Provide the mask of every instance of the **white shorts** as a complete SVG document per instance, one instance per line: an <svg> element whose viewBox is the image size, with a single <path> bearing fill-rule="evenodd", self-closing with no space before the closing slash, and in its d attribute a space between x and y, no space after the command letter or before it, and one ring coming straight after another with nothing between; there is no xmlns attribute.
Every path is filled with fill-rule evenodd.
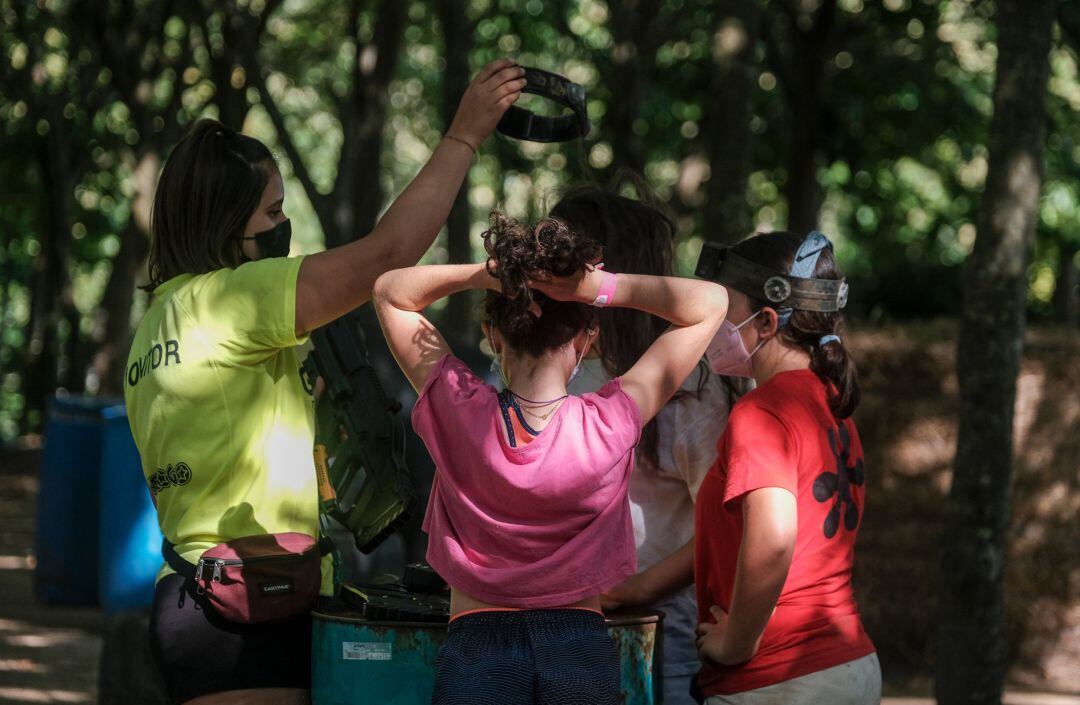
<svg viewBox="0 0 1080 705"><path fill-rule="evenodd" d="M753 690L727 695L713 695L706 698L706 705L819 705L824 702L833 705L879 705L881 698L881 675L879 662L875 652L864 657L826 669Z"/></svg>

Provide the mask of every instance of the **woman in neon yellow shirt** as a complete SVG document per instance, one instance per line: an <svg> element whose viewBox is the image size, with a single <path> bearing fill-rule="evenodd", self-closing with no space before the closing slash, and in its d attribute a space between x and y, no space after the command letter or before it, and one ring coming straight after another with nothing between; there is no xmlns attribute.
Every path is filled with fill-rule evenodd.
<svg viewBox="0 0 1080 705"><path fill-rule="evenodd" d="M154 300L136 331L125 377L125 394L130 422L165 538L175 547L175 558L194 565L202 553L218 543L247 536L289 532L317 535L318 501L312 453L313 437L312 401L303 388L293 348L312 331L369 300L375 279L387 270L415 264L432 242L448 214L476 150L524 88L523 70L505 58L487 65L467 88L448 132L428 162L367 237L333 250L301 258L287 258L290 229L282 208L284 183L270 153L262 143L211 120L202 120L176 145L162 172L154 204L150 271ZM153 647L173 702L199 704L307 704L310 679L310 618L254 625L229 622L216 613L188 580L165 566L158 578L151 626Z"/></svg>

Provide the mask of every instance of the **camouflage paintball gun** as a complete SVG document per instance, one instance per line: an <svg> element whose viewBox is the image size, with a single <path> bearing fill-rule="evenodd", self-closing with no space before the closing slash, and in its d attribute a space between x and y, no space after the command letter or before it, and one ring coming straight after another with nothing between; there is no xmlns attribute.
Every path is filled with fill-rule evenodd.
<svg viewBox="0 0 1080 705"><path fill-rule="evenodd" d="M399 528L408 517L414 502L411 478L404 461L404 426L398 415L402 405L386 395L369 360L358 316L354 311L312 332L311 338L314 348L303 365L306 383L313 384L316 376L324 379L326 390L316 403L316 432L315 461L322 510L352 532L358 550L368 554Z"/></svg>

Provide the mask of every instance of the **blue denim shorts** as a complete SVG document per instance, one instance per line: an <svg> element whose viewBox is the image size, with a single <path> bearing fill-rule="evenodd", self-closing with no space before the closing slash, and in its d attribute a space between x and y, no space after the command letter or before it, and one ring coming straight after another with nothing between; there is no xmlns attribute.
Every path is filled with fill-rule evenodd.
<svg viewBox="0 0 1080 705"><path fill-rule="evenodd" d="M462 615L450 623L447 641L438 656L433 705L615 705L619 702L619 665L616 647L607 630L603 615L579 608L514 611L486 611Z"/></svg>

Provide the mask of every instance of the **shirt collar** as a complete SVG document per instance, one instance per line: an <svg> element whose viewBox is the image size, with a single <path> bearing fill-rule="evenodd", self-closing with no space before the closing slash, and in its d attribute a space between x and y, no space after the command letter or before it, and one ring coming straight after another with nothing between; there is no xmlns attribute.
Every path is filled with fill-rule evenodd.
<svg viewBox="0 0 1080 705"><path fill-rule="evenodd" d="M154 289L153 293L155 297L161 297L166 295L177 289L177 288L195 276L189 273L184 273L173 277L164 282Z"/></svg>

